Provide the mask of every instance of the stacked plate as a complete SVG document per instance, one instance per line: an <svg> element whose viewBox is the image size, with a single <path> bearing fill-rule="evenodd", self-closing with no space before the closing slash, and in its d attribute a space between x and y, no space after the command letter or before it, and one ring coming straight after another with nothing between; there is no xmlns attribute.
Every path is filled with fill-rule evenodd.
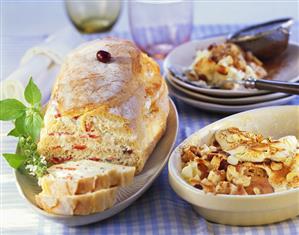
<svg viewBox="0 0 299 235"><path fill-rule="evenodd" d="M229 90L209 88L200 87L188 82L183 81L175 77L170 74L168 68L188 68L192 63L198 50L207 48L211 43L220 43L225 41L225 37L218 37L216 38L211 38L198 41L193 41L183 44L172 51L167 57L164 62L165 77L169 86L170 94L188 104L201 109L217 112L227 113L238 112L255 108L274 105L281 105L286 103L295 98L297 96L283 93L279 93L249 89ZM275 73L273 73L271 79L276 80L295 82L299 80L299 45L294 43L290 43L287 50L278 58L274 59L269 66L270 67L275 68Z"/></svg>

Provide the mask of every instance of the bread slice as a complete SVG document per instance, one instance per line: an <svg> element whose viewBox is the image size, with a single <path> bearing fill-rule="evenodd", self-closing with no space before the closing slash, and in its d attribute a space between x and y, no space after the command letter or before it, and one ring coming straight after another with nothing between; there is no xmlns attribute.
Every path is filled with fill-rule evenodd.
<svg viewBox="0 0 299 235"><path fill-rule="evenodd" d="M48 170L49 174L46 175L39 179L39 184L42 188L43 194L59 196L72 195L77 195L84 194L97 191L99 190L117 186L125 186L133 182L134 175L135 171L135 167L130 167L118 165L102 162L98 162L90 160L82 160L78 161L71 161L61 164L51 166Z"/></svg>
<svg viewBox="0 0 299 235"><path fill-rule="evenodd" d="M106 209L110 208L114 205L116 197L117 187L107 189L103 189L95 192L89 193L82 195L73 195L59 196L49 195L44 193L40 193L40 194L36 196L36 201L38 206L48 212L61 215L86 215L94 213L103 211Z"/></svg>

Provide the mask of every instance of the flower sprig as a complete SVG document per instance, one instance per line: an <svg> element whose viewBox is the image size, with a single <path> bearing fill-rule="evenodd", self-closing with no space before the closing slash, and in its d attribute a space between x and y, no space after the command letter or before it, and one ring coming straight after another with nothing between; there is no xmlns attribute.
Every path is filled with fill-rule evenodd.
<svg viewBox="0 0 299 235"><path fill-rule="evenodd" d="M5 99L0 101L0 120L5 121L13 121L15 126L8 134L8 136L13 136L18 138L18 145L19 149L18 153L4 153L3 155L10 166L16 169L23 165L24 165L26 170L32 175L40 177L47 172L47 163L44 158L37 153L37 143L43 123L43 119L41 111L41 100L42 96L40 90L31 78L30 78L29 82L25 89L24 96L29 105L27 106L21 102L15 99Z"/></svg>

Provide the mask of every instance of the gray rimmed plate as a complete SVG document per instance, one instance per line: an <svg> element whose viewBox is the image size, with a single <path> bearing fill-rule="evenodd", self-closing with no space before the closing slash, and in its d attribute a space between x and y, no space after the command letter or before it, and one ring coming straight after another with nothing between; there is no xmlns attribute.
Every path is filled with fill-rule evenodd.
<svg viewBox="0 0 299 235"><path fill-rule="evenodd" d="M276 80L287 81L294 82L299 80L299 45L291 41L286 51L280 56L268 63L266 65L267 70L270 74L271 79ZM196 52L200 49L204 49L208 47L211 43L221 43L226 40L226 36L221 36L200 40L196 40L188 42L177 47L170 53L168 55L165 60L163 65L165 74L168 74L168 68L188 68L192 63L196 56ZM211 96L218 97L239 97L252 96L264 94L269 93L268 91L264 91L252 89L227 90L221 89L208 88L200 87L187 83L176 78L172 76L167 75L167 78L172 80L184 88L189 90Z"/></svg>
<svg viewBox="0 0 299 235"><path fill-rule="evenodd" d="M174 88L169 86L169 92L176 98L196 108L197 108L218 113L233 113L240 112L248 110L253 109L269 106L280 105L285 104L292 100L292 99L296 98L296 95L289 95L283 98L276 99L269 101L256 103L252 104L234 105L229 105L212 103L199 100L197 100L186 95L178 90Z"/></svg>
<svg viewBox="0 0 299 235"><path fill-rule="evenodd" d="M43 216L55 222L70 226L79 226L101 221L118 213L130 205L142 195L147 190L162 171L167 162L170 155L171 151L174 146L178 130L179 124L178 116L176 108L173 102L170 99L170 111L167 123L167 128L164 135L162 137L149 158L141 174L135 177L133 184L129 186L120 188L118 191L116 203L113 207L102 212L83 216L66 216L51 214L39 208L35 203L35 195L39 193L41 190L37 183L36 179L26 174L20 170L15 171L16 184L19 192L26 202L30 206L37 212Z"/></svg>
<svg viewBox="0 0 299 235"><path fill-rule="evenodd" d="M174 87L175 89L173 90L178 90L183 93L188 97L201 101L218 104L231 105L242 105L253 104L267 101L274 100L280 98L285 98L289 96L288 94L282 93L273 93L257 95L255 96L241 97L235 98L237 97L215 97L196 92L187 89L177 84L173 81L169 79L165 76L168 86Z"/></svg>

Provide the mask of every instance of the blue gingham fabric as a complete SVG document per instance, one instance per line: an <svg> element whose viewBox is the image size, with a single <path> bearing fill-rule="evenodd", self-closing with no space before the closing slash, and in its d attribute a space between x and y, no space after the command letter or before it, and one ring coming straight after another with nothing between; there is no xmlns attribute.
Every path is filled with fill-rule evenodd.
<svg viewBox="0 0 299 235"><path fill-rule="evenodd" d="M68 227L54 223L38 215L24 203L23 199L18 195L11 170L7 166L1 158L1 169L0 173L1 177L1 219L1 231L5 234L49 234L53 235L60 234L76 234L80 235L87 234L149 234L166 235L171 234L183 235L196 234L200 235L213 234L218 235L232 234L255 235L259 234L280 235L294 235L299 234L299 217L283 222L264 226L248 227L241 227L216 224L207 221L199 215L192 209L191 205L179 198L171 188L168 182L168 169L166 167L147 192L129 207L120 213L108 219L91 225L75 228ZM176 143L178 144L195 131L228 115L211 113L196 109L183 103L178 100L174 99L179 114L180 122L180 127ZM193 34L193 38L199 38L231 32L243 26L241 25L209 25L194 27ZM6 137L1 136L1 151L9 152L13 151L14 146L14 142ZM113 32L110 34L123 38L130 38L129 32ZM293 29L293 40L299 41L298 24ZM9 43L19 45L17 39L6 40L9 45ZM289 103L299 105L299 96ZM26 45L34 45L31 41L22 41ZM19 53L17 46L13 52ZM39 41L35 37L35 43ZM0 128L4 130L5 126Z"/></svg>

